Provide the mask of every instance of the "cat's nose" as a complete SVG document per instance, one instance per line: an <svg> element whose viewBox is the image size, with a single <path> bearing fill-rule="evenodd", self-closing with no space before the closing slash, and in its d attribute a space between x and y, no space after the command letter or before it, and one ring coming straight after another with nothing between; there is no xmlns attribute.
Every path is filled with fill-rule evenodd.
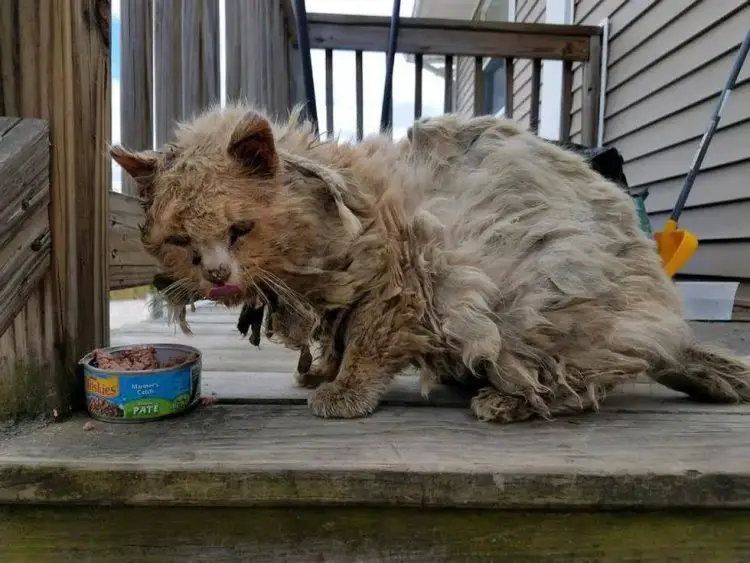
<svg viewBox="0 0 750 563"><path fill-rule="evenodd" d="M229 279L231 275L231 269L226 265L221 265L215 268L207 269L203 269L203 274L206 280L214 284L222 284L226 283Z"/></svg>

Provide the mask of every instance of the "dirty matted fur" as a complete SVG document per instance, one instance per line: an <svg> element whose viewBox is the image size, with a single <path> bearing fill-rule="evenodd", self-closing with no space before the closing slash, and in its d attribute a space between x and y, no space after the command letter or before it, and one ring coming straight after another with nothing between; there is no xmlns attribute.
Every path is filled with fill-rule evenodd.
<svg viewBox="0 0 750 563"><path fill-rule="evenodd" d="M142 240L145 247L174 276L201 294L210 286L206 263L232 273L228 281L250 291L261 283L270 286L297 315L310 320L323 354L310 373L317 386L308 400L314 414L325 417L358 417L373 413L393 376L411 363L420 366L423 382L447 378L486 382L471 401L471 410L482 420L507 422L596 409L610 389L643 373L672 388L701 400L733 402L750 399L750 366L743 359L697 342L681 316L677 291L662 269L653 243L641 233L631 200L623 191L588 168L582 157L549 144L503 118L443 116L417 122L400 144L377 135L358 144L317 141L311 127L294 113L288 123L273 124L254 108L238 105L209 111L179 128L168 155L112 148L112 156L140 184L147 211ZM237 237L236 224L252 225Z"/></svg>

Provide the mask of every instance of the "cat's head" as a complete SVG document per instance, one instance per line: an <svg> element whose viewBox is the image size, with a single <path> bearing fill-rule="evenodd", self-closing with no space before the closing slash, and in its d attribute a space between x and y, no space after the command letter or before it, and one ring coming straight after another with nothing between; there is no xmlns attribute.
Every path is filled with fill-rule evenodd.
<svg viewBox="0 0 750 563"><path fill-rule="evenodd" d="M354 237L360 222L343 201L344 182L336 172L307 157L305 151L316 139L308 126L275 127L259 112L239 105L209 111L192 121L178 126L174 141L163 152L147 151L134 152L117 145L111 148L111 156L138 185L146 217L141 229L141 240L146 251L157 259L169 275L189 287L192 292L230 305L242 302L259 282L277 291L295 268L318 261L328 252ZM280 147L280 139L292 147Z"/></svg>

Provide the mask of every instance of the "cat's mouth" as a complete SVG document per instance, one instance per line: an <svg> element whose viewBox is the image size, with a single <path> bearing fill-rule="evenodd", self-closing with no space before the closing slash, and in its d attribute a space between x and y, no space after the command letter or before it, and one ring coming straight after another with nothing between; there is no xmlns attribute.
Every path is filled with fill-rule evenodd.
<svg viewBox="0 0 750 563"><path fill-rule="evenodd" d="M243 289L239 286L234 284L215 284L209 288L207 294L209 299L229 299L241 297L243 293Z"/></svg>

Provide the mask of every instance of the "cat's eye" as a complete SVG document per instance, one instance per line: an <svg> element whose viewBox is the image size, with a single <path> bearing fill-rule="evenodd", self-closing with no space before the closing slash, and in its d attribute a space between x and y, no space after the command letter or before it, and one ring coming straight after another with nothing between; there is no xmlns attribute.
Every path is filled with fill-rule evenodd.
<svg viewBox="0 0 750 563"><path fill-rule="evenodd" d="M254 226L254 221L243 221L234 224L230 227L229 232L229 243L231 247L236 243L239 238L248 234L251 232Z"/></svg>
<svg viewBox="0 0 750 563"><path fill-rule="evenodd" d="M184 247L190 245L191 241L190 237L186 235L173 235L165 238L165 243L173 245L178 246Z"/></svg>

